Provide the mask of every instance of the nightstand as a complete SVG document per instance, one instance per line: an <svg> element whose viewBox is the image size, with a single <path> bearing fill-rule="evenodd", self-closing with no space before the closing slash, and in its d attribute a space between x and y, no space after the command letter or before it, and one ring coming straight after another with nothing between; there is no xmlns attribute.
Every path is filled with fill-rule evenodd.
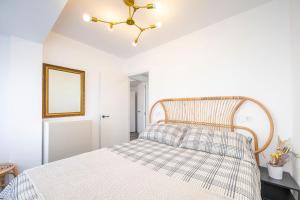
<svg viewBox="0 0 300 200"><path fill-rule="evenodd" d="M16 165L12 164L0 164L0 189L1 189L0 191L5 188L6 184L5 183L5 178L6 176L12 174L15 178L18 174L18 171Z"/></svg>
<svg viewBox="0 0 300 200"><path fill-rule="evenodd" d="M261 180L261 191L262 199L265 200L294 200L294 198L292 194L291 195L291 190L298 192L298 200L300 200L300 195L299 193L300 189L298 185L290 174L286 172L283 173L283 179L281 180L271 179L273 178L269 177L267 168L263 167L258 167L260 168Z"/></svg>

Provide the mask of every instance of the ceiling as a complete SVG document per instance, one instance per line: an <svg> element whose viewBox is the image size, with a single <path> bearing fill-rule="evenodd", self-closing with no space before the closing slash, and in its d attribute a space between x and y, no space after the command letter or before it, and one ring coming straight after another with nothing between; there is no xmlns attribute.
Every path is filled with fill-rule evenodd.
<svg viewBox="0 0 300 200"><path fill-rule="evenodd" d="M107 25L100 23L87 23L82 20L82 14L87 13L106 20L123 20L127 18L128 12L128 8L123 4L123 0L28 0L24 1L14 0L0 0L0 33L5 34L18 36L33 41L42 42L51 30L57 33L89 45L117 56L125 58L132 56L197 30L201 29L235 15L263 4L272 0L136 0L137 5L141 5L155 1L161 1L161 11L149 10L141 10L136 15L136 22L141 25L144 26L160 21L164 24L161 29L147 31L142 34L138 47L133 47L131 44L138 32L133 26L123 25L115 27L113 32L107 31Z"/></svg>
<svg viewBox="0 0 300 200"><path fill-rule="evenodd" d="M184 35L218 22L224 19L258 6L272 0L159 0L162 7L160 12L153 10L141 10L136 16L136 22L143 25L159 21L163 23L162 29L146 31L142 35L138 46L134 48L131 44L138 32L134 27L130 27L126 24L115 27L113 32L109 32L106 24L98 23L87 23L82 20L82 13L88 13L101 19L110 20L123 20L127 18L128 12L128 8L123 4L123 0L69 0L54 27L53 31L110 53L120 57L129 57L175 39ZM158 0L135 0L140 5Z"/></svg>
<svg viewBox="0 0 300 200"><path fill-rule="evenodd" d="M68 0L41 0L22 0L24 1L16 0L0 0L0 32L1 34L18 36L25 39L37 42L43 42L46 37L51 30L59 15L63 9L67 1Z"/></svg>

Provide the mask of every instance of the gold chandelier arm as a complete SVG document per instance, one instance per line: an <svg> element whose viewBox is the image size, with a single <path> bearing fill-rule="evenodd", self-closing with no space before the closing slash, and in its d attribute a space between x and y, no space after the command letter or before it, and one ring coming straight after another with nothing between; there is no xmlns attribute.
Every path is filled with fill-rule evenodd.
<svg viewBox="0 0 300 200"><path fill-rule="evenodd" d="M133 18L138 9L134 8L132 9L134 9L132 15L131 13L130 17Z"/></svg>
<svg viewBox="0 0 300 200"><path fill-rule="evenodd" d="M147 4L143 6L135 5L133 5L133 8L137 10L138 9L154 9L154 4L150 3L151 4Z"/></svg>
<svg viewBox="0 0 300 200"><path fill-rule="evenodd" d="M156 28L156 26L155 25L151 25L145 28L138 26L140 25L134 24L140 31L138 35L134 41L136 43L138 43L138 41L142 33L143 32L147 30Z"/></svg>
<svg viewBox="0 0 300 200"><path fill-rule="evenodd" d="M144 30L140 30L140 31L134 42L137 43L138 43L138 41L141 35Z"/></svg>
<svg viewBox="0 0 300 200"><path fill-rule="evenodd" d="M112 22L99 19L98 19L95 21L92 22L100 22L110 24L112 24Z"/></svg>
<svg viewBox="0 0 300 200"><path fill-rule="evenodd" d="M113 25L123 24L127 22L126 21L123 21L119 22L112 22Z"/></svg>
<svg viewBox="0 0 300 200"><path fill-rule="evenodd" d="M156 25L151 25L145 28L141 28L143 29L143 31L156 28Z"/></svg>
<svg viewBox="0 0 300 200"><path fill-rule="evenodd" d="M108 24L112 26L115 25L126 23L126 21L115 22L102 20L101 19L98 19L94 20L91 21L95 22L99 22Z"/></svg>
<svg viewBox="0 0 300 200"><path fill-rule="evenodd" d="M145 31L143 30L145 29L140 26L136 24L133 24L141 31Z"/></svg>
<svg viewBox="0 0 300 200"><path fill-rule="evenodd" d="M128 12L130 17L132 17L133 16L131 10L131 6L128 6Z"/></svg>

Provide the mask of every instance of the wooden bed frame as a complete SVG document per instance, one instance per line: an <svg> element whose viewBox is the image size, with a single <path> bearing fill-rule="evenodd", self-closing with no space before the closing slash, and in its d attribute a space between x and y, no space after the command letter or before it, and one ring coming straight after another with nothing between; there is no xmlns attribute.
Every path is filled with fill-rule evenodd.
<svg viewBox="0 0 300 200"><path fill-rule="evenodd" d="M152 107L150 111L149 120L151 124L153 113L155 108L160 105L164 113L164 119L156 121L159 123L164 123L187 124L195 126L205 127L216 130L228 130L232 131L239 130L243 130L251 134L254 142L255 154L256 160L259 165L259 153L263 152L267 148L271 142L273 137L274 131L274 125L272 117L269 111L263 104L256 100L248 97L238 96L218 96L214 97L208 97L186 98L178 98L162 99L156 102ZM269 123L269 134L266 142L260 148L258 145L258 138L256 133L249 127L241 126L235 124L235 117L237 112L242 105L247 102L251 102L257 105L266 115L268 119Z"/></svg>

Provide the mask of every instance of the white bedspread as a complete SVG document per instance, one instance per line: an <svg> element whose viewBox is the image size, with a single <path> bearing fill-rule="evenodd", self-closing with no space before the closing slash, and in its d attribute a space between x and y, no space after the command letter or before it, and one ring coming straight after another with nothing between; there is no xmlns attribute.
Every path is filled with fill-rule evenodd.
<svg viewBox="0 0 300 200"><path fill-rule="evenodd" d="M203 189L196 184L185 182L179 180L159 173L146 167L133 162L120 156L106 148L66 159L28 170L25 173L29 178L35 187L40 199L50 200L66 200L70 199L75 200L91 199L104 200L153 200L157 199L162 200L224 200L230 199L220 194L219 194Z"/></svg>

